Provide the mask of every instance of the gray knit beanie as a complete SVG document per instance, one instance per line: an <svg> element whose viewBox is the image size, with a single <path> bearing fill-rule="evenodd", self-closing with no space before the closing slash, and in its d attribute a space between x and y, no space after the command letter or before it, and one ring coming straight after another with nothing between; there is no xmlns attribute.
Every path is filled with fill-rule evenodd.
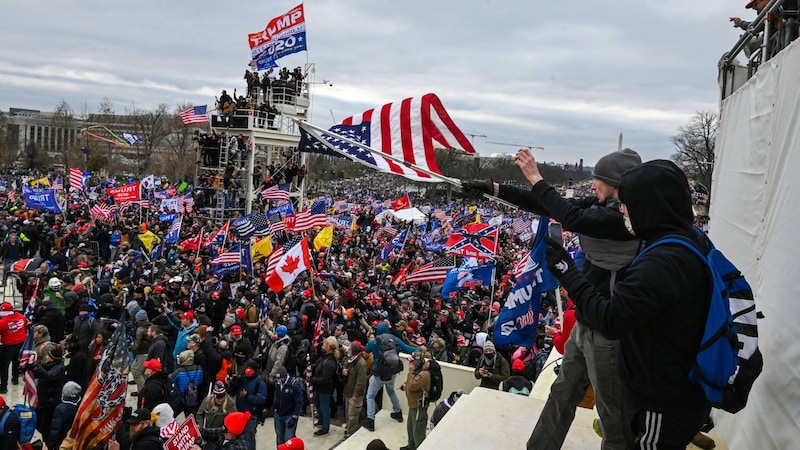
<svg viewBox="0 0 800 450"><path fill-rule="evenodd" d="M608 184L613 187L618 188L622 174L642 164L641 157L632 149L626 148L619 151L617 151L604 156L596 163L592 172L592 176Z"/></svg>
<svg viewBox="0 0 800 450"><path fill-rule="evenodd" d="M62 399L69 401L76 401L80 399L81 392L82 390L79 384L73 381L68 381L62 388Z"/></svg>

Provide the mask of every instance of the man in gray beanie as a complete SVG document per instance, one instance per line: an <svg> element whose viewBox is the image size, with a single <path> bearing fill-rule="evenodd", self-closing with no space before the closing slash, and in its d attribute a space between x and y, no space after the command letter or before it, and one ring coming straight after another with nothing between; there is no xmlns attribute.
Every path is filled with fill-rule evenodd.
<svg viewBox="0 0 800 450"><path fill-rule="evenodd" d="M58 449L70 430L79 406L82 388L75 382L69 381L62 387L62 402L56 406L53 415L49 433L45 438L45 443L48 449Z"/></svg>
<svg viewBox="0 0 800 450"><path fill-rule="evenodd" d="M533 156L528 149L520 149L515 156L515 162L533 187L527 190L495 183L491 180L462 181L462 188L468 196L477 197L487 193L518 205L521 209L550 217L562 223L564 229L578 234L581 246L586 255L583 273L595 288L609 296L615 283L622 279L628 266L639 250L639 241L633 237L619 208L618 189L622 173L641 165L641 158L634 150L625 149L603 156L594 167L592 188L594 196L577 199L565 199L543 179ZM560 449L574 418L577 405L583 400L590 385L594 388L597 407L604 433L601 449L627 449L622 416L622 391L617 366L619 347L618 340L608 340L579 319L566 343L561 370L551 388L551 392L527 445L529 449Z"/></svg>

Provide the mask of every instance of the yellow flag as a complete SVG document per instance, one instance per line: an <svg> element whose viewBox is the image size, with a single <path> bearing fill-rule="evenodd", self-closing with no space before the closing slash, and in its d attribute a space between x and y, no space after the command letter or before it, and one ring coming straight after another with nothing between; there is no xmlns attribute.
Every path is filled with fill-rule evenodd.
<svg viewBox="0 0 800 450"><path fill-rule="evenodd" d="M314 249L318 251L321 249L329 247L332 243L333 233L333 225L325 227L318 233L313 242Z"/></svg>
<svg viewBox="0 0 800 450"><path fill-rule="evenodd" d="M50 183L48 177L47 178L46 176L41 178L30 181L29 185L33 187L33 186L44 185L49 187Z"/></svg>
<svg viewBox="0 0 800 450"><path fill-rule="evenodd" d="M152 253L152 249L154 245L160 242L160 238L150 231L149 230L144 233L138 235L139 240L140 240L147 250L148 254Z"/></svg>
<svg viewBox="0 0 800 450"><path fill-rule="evenodd" d="M253 264L261 259L269 256L273 251L271 242L271 238L268 236L260 240L256 243L251 245L252 257Z"/></svg>

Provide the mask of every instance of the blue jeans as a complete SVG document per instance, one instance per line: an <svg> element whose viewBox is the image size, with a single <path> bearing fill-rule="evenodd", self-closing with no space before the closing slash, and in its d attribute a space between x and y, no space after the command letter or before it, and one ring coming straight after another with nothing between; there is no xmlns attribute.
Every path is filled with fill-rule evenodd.
<svg viewBox="0 0 800 450"><path fill-rule="evenodd" d="M290 429L287 424L292 417L292 415L283 416L275 412L273 416L276 436L276 443L279 445L296 436L296 425ZM247 447L250 448L255 449L255 447Z"/></svg>
<svg viewBox="0 0 800 450"><path fill-rule="evenodd" d="M320 417L321 429L324 432L328 432L330 427L331 413L331 402L332 394L315 393L314 402Z"/></svg>
<svg viewBox="0 0 800 450"><path fill-rule="evenodd" d="M255 449L256 447L255 435L257 430L256 430L258 423L258 417L253 415L248 421L245 428L244 433L244 439L249 449Z"/></svg>
<svg viewBox="0 0 800 450"><path fill-rule="evenodd" d="M376 409L376 397L381 387L384 387L392 403L392 412L396 413L401 411L400 403L395 390L395 381L398 374L394 374L390 380L382 381L379 376L373 375L370 377L367 393L367 418L374 420L377 412Z"/></svg>

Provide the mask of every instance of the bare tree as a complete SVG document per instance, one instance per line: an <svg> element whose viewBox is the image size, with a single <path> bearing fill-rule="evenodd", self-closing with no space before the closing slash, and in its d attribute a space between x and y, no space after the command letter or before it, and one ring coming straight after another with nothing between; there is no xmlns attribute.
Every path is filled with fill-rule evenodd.
<svg viewBox="0 0 800 450"><path fill-rule="evenodd" d="M154 155L154 150L160 147L166 138L166 134L174 124L174 116L169 113L169 107L165 104L159 104L157 108L151 111L140 109L133 105L126 107L126 112L132 117L133 123L134 133L142 138L142 142L135 145L135 154L138 164L139 162L138 170L140 174L151 171L151 160Z"/></svg>
<svg viewBox="0 0 800 450"><path fill-rule="evenodd" d="M160 142L164 152L154 159L159 162L158 166L166 173L171 175L171 179L193 179L197 158L197 140L200 130L196 125L184 125L178 115L178 111L185 109L192 105L179 105L176 111L168 121L169 125L165 130L164 139Z"/></svg>
<svg viewBox="0 0 800 450"><path fill-rule="evenodd" d="M17 155L16 154L18 147L18 142L14 142L16 139L16 133L12 133L10 129L7 116L0 110L0 164L7 165L11 165L15 160Z"/></svg>
<svg viewBox="0 0 800 450"><path fill-rule="evenodd" d="M51 132L57 134L53 140L55 143L54 149L55 159L58 163L63 163L66 170L70 166L70 159L74 159L76 155L71 154L75 149L71 147L71 136L75 131L76 120L73 108L63 98L55 108L51 121L53 126Z"/></svg>
<svg viewBox="0 0 800 450"><path fill-rule="evenodd" d="M676 152L671 156L672 160L685 172L690 181L697 185L702 186L701 190L705 190L710 203L710 189L715 158L714 153L718 127L718 115L712 112L700 111L691 117L688 124L678 128L678 133L670 138Z"/></svg>

